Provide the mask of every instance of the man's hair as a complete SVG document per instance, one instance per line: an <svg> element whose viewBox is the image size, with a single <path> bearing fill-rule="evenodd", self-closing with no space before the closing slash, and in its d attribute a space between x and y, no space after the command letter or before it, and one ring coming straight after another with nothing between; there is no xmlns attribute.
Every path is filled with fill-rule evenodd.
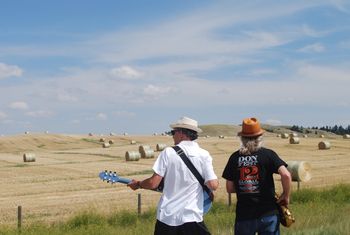
<svg viewBox="0 0 350 235"><path fill-rule="evenodd" d="M189 137L191 141L196 140L198 137L198 133L195 131L188 129L182 128L178 128L179 130L188 137Z"/></svg>
<svg viewBox="0 0 350 235"><path fill-rule="evenodd" d="M241 146L239 150L239 153L243 155L249 155L259 150L262 146L262 140L263 138L261 134L260 136L254 137L245 137L241 136Z"/></svg>

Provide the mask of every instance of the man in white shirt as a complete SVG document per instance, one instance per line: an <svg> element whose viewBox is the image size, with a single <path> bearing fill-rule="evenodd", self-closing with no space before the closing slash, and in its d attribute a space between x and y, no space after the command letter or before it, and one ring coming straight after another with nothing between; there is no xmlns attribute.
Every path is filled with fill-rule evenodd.
<svg viewBox="0 0 350 235"><path fill-rule="evenodd" d="M164 184L163 193L158 204L157 219L154 235L183 234L195 235L210 234L203 221L204 208L203 203L204 199L203 188L197 179L178 154L171 147L167 147L161 152L153 166L154 173L151 177L141 181L133 180L127 185L134 190L141 188L148 189L154 189L158 187L164 177ZM217 177L213 170L212 159L208 151L201 148L194 140L198 138L198 133L203 131L198 126L197 121L187 117L183 117L175 123L170 125L172 135L174 140L174 144L180 147L197 170L204 180L205 185L211 190L216 190L219 184Z"/></svg>

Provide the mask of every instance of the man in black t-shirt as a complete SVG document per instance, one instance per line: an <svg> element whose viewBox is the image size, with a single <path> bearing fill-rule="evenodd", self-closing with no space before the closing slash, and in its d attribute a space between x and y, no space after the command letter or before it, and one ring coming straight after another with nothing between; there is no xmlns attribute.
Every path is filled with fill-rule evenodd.
<svg viewBox="0 0 350 235"><path fill-rule="evenodd" d="M241 137L242 145L240 149L233 153L230 157L222 175L226 180L226 188L228 193L236 193L237 197L236 217L234 230L236 235L252 235L256 233L266 235L270 234L279 235L279 220L275 197L275 187L273 177L273 173L280 174L283 191L277 203L287 206L289 203L291 180L291 175L287 169L287 165L273 150L261 147L263 131L260 127L259 121L255 118L248 118L243 120L242 127L242 131L237 134Z"/></svg>

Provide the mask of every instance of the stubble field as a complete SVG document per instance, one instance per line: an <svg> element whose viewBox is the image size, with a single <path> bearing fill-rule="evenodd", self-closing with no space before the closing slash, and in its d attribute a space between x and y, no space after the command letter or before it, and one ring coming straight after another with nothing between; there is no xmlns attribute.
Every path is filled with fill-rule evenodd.
<svg viewBox="0 0 350 235"><path fill-rule="evenodd" d="M83 210L92 210L104 213L127 209L136 211L138 193L142 194L142 210L155 207L159 198L160 194L152 191L141 190L133 191L122 184L111 185L101 181L98 177L99 172L106 169L115 171L123 177L142 179L152 174L152 166L159 152L155 152L155 158L126 162L125 157L125 151L138 151L139 145L149 145L155 150L157 144L173 145L172 137L168 136L104 136L105 139L114 141L110 148L103 148L99 141L101 136L75 135L42 134L37 133L4 137L0 137L0 209L0 224L17 224L17 207L22 206L24 223L32 223L39 222L48 223L62 221ZM340 183L350 183L350 140L340 137L322 138L300 138L300 144L289 144L288 139L281 139L272 134L266 134L264 138L264 146L274 150L286 161L306 161L311 164L312 180L300 184L300 188L316 188L325 187ZM220 138L213 136L208 138L200 137L198 143L210 152L213 158L214 169L220 180L220 187L216 194L216 199L226 201L225 182L221 176L222 172L231 153L239 147L240 143L237 137ZM23 153L35 153L36 162L23 162ZM328 141L332 144L329 150L318 150L319 141ZM277 192L281 190L279 178L276 177ZM294 181L292 190L297 190L297 185ZM131 145L130 140L135 140L137 144Z"/></svg>

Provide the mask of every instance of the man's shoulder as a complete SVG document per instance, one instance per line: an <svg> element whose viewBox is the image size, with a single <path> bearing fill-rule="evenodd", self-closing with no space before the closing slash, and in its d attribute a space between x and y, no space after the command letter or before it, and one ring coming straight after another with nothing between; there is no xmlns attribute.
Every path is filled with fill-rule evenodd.
<svg viewBox="0 0 350 235"><path fill-rule="evenodd" d="M276 154L275 151L269 148L263 147L262 147L258 150L262 153L272 154Z"/></svg>

